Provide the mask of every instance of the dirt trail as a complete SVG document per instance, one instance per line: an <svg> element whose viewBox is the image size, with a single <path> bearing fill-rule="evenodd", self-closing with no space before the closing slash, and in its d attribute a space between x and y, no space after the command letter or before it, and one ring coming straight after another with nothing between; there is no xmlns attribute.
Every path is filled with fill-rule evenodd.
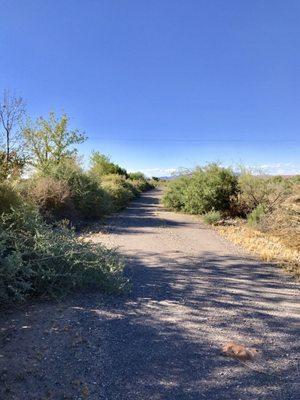
<svg viewBox="0 0 300 400"><path fill-rule="evenodd" d="M127 273L133 284L131 293L120 297L97 294L77 295L59 303L48 302L32 304L24 309L1 316L0 385L0 399L85 399L132 400L243 399L279 399L300 399L300 372L299 361L300 339L300 308L299 285L275 267L260 262L243 253L193 217L164 211L159 205L160 190L143 195L127 209L112 219L106 233L94 233L91 240L118 247L127 259ZM219 345L234 340L258 348L261 354L255 362L245 363L220 356Z"/></svg>

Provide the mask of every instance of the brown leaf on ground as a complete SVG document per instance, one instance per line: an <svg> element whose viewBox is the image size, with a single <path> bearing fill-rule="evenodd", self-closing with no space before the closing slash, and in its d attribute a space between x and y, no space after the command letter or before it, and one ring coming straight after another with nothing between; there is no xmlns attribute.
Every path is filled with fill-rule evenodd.
<svg viewBox="0 0 300 400"><path fill-rule="evenodd" d="M230 342L224 345L223 345L221 350L224 355L227 356L235 358L241 360L245 361L246 360L252 360L257 356L258 352L258 350L254 348L247 348L246 346L238 344L234 342Z"/></svg>

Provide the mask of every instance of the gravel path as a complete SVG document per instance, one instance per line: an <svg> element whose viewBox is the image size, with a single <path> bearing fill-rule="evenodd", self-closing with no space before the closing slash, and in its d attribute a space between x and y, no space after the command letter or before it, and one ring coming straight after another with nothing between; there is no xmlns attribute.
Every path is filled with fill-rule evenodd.
<svg viewBox="0 0 300 400"><path fill-rule="evenodd" d="M300 399L300 374L299 361L300 339L300 306L299 285L275 267L257 261L220 237L193 217L164 211L159 205L160 190L145 194L125 211L114 217L105 231L91 234L91 240L120 248L127 261L127 273L133 283L131 293L121 296L104 296L98 293L78 294L59 302L36 302L18 310L7 312L0 317L0 399L69 399L148 400L229 399L233 400L264 399ZM258 348L260 355L255 361L245 363L220 356L219 346L228 341L236 341Z"/></svg>

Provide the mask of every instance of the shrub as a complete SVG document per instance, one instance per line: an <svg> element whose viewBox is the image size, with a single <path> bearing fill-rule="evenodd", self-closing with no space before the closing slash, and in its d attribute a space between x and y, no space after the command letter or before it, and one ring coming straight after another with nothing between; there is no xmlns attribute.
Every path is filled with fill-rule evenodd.
<svg viewBox="0 0 300 400"><path fill-rule="evenodd" d="M68 187L69 193L69 198L68 207L64 207L64 212L59 215L71 219L76 217L89 218L98 218L106 214L109 210L111 200L105 191L93 177L83 172L83 171L74 159L66 159L59 164L53 164L48 169L47 176L40 177L36 180L53 180L63 187Z"/></svg>
<svg viewBox="0 0 300 400"><path fill-rule="evenodd" d="M233 173L229 168L224 168L220 167L216 164L210 164L204 168L199 168L194 172L192 176L186 192L186 199L184 208L186 212L194 214L201 214L213 210L224 211L229 209L231 200L237 193L237 179Z"/></svg>
<svg viewBox="0 0 300 400"><path fill-rule="evenodd" d="M263 218L266 214L266 210L264 205L260 204L248 215L247 220L248 224L252 226L256 226L261 222Z"/></svg>
<svg viewBox="0 0 300 400"><path fill-rule="evenodd" d="M92 156L91 157L91 163L90 174L96 178L97 179L98 179L103 176L111 174L115 174L128 177L127 176L127 171L111 161L109 157L105 155L98 152L93 152Z"/></svg>
<svg viewBox="0 0 300 400"><path fill-rule="evenodd" d="M103 216L108 213L111 207L111 198L103 188L91 177L86 174L79 171L80 172L74 172L68 179L68 183L70 187L72 199L74 203L76 210L85 218L98 218Z"/></svg>
<svg viewBox="0 0 300 400"><path fill-rule="evenodd" d="M37 205L41 213L46 217L52 219L52 217L58 218L59 217L63 217L70 213L70 210L74 209L70 189L68 183L65 181L55 179L51 177L36 177L23 183L22 188L22 192L26 199L30 200Z"/></svg>
<svg viewBox="0 0 300 400"><path fill-rule="evenodd" d="M129 201L133 199L136 195L135 189L125 177L119 175L115 175L111 174L112 175L108 175L102 179L101 185L106 192L107 192L110 197L112 203L111 206L110 211L117 211L123 208L127 205Z"/></svg>
<svg viewBox="0 0 300 400"><path fill-rule="evenodd" d="M205 214L204 213L203 219L207 224L214 225L218 223L221 220L222 216L220 212L218 211L211 211Z"/></svg>
<svg viewBox="0 0 300 400"><path fill-rule="evenodd" d="M106 249L98 244L94 245L77 238L73 230L68 229L62 225L53 229L43 221L37 210L29 206L26 206L0 216L0 302L5 303L17 300L23 300L28 296L38 295L57 296L78 288L97 287L108 290L120 289L124 284L122 274L123 264L114 251Z"/></svg>
<svg viewBox="0 0 300 400"><path fill-rule="evenodd" d="M146 179L128 179L129 184L131 185L133 189L136 193L136 195L139 195L141 193L154 188L154 186Z"/></svg>
<svg viewBox="0 0 300 400"><path fill-rule="evenodd" d="M203 168L197 168L192 174L180 177L175 180L170 182L169 186L163 200L164 205L169 208L176 210L181 210L193 214L202 214L212 210L223 211L229 209L231 199L237 194L237 179L231 170L226 168L222 168L215 164L210 164Z"/></svg>
<svg viewBox="0 0 300 400"><path fill-rule="evenodd" d="M186 199L186 191L190 181L190 177L184 175L180 177L173 180L169 182L166 192L163 197L162 201L164 206L168 209L179 211L183 210L185 205Z"/></svg>
<svg viewBox="0 0 300 400"><path fill-rule="evenodd" d="M292 184L288 179L284 179L280 177L258 176L253 175L248 171L242 173L238 180L239 194L238 199L238 203L243 213L247 214L260 205L264 206L266 210L270 211L276 207L276 205L283 201L291 191Z"/></svg>
<svg viewBox="0 0 300 400"><path fill-rule="evenodd" d="M0 214L4 212L9 212L12 207L14 208L18 206L21 202L21 198L20 197L16 191L12 186L12 185L7 182L1 182L0 185Z"/></svg>

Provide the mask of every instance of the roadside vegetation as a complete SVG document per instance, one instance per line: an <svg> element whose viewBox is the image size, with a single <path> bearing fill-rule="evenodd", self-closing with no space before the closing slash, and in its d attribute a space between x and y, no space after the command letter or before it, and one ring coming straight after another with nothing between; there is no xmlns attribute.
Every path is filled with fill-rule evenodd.
<svg viewBox="0 0 300 400"><path fill-rule="evenodd" d="M170 181L167 186L163 201L164 206L168 209L193 214L201 215L206 223L214 225L219 232L229 239L266 260L276 262L284 266L300 278L300 176L283 177L279 176L256 175L247 170L242 168L240 172L236 174L231 168L224 168L216 164L210 164L202 168L199 167L180 176Z"/></svg>
<svg viewBox="0 0 300 400"><path fill-rule="evenodd" d="M122 275L123 263L115 251L83 241L75 233L74 227L84 221L101 218L123 208L143 191L151 189L156 182L148 179L141 173L129 173L123 168L111 161L109 157L96 151L91 156L90 167L87 171L82 167L78 153L77 146L87 139L85 134L70 128L69 118L66 114L59 116L52 112L47 116L33 121L26 115L24 101L5 92L0 103L0 132L1 136L0 159L0 303L3 305L32 296L57 296L78 288L96 287L105 290L118 290L124 286L125 280Z"/></svg>

